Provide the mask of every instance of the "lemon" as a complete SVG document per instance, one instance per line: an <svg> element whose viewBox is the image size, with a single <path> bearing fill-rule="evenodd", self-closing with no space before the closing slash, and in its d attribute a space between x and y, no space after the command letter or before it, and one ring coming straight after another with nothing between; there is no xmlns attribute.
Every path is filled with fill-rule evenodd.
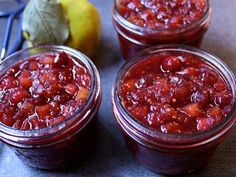
<svg viewBox="0 0 236 177"><path fill-rule="evenodd" d="M70 33L69 38L66 42L66 45L70 47L74 48L84 53L88 56L91 57L94 55L100 39L101 26L99 13L98 12L96 8L87 0L60 0L60 2L62 6L63 11L67 17L68 19Z"/></svg>

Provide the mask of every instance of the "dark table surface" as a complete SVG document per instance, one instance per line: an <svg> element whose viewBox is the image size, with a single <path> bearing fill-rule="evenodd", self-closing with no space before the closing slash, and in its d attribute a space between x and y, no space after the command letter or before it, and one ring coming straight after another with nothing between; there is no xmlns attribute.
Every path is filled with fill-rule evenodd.
<svg viewBox="0 0 236 177"><path fill-rule="evenodd" d="M95 59L95 63L100 73L103 90L103 99L99 114L99 136L98 143L93 152L88 156L84 162L75 168L62 171L43 171L29 167L21 162L9 148L0 143L0 177L46 177L51 176L56 177L60 177L64 176L73 177L85 176L96 177L104 176L115 177L161 176L146 169L133 160L132 156L128 151L118 128L114 120L111 109L111 102L110 98L111 86L117 72L120 67L124 62L120 54L119 46L115 31L113 28L111 20L111 8L114 0L91 0L98 9L100 13L102 22L102 33L101 42ZM206 34L203 43L202 48L207 51L216 55L226 62L235 73L236 71L236 0L218 1L220 0L211 0L213 11L213 19L209 30ZM207 167L201 171L193 174L187 175L193 177L236 177L236 131L235 127L231 134L222 144L218 149ZM4 21L0 20L0 34L3 34ZM4 3L9 3L10 7L10 2L6 0L0 0L0 11ZM13 31L13 38L17 30L16 27Z"/></svg>

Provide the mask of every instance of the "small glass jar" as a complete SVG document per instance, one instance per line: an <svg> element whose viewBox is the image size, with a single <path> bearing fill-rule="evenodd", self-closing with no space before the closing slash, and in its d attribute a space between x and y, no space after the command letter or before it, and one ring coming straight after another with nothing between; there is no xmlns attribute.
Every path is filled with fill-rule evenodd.
<svg viewBox="0 0 236 177"><path fill-rule="evenodd" d="M10 56L3 61L0 66L0 74L3 74L8 68L12 66L20 60L26 60L30 57L46 52L56 53L64 51L76 60L82 62L87 68L91 76L91 89L88 97L81 109L77 110L75 114L67 118L62 122L51 127L34 130L25 130L25 131L12 128L0 123L0 140L10 146L15 152L18 157L25 163L31 166L42 169L56 169L77 164L82 158L86 156L88 151L93 147L93 143L95 139L94 133L96 132L95 128L96 114L100 106L101 100L101 90L99 74L95 66L87 56L73 49L62 46L41 46L23 50L22 50Z"/></svg>
<svg viewBox="0 0 236 177"><path fill-rule="evenodd" d="M235 105L236 87L235 76L227 66L218 58L199 49L191 47L179 45L166 45L164 46L154 47L147 49L140 53L130 60L126 62L120 70L112 88L112 103L114 116L122 132L128 148L137 160L143 165L156 172L163 174L173 175L189 173L205 166L216 149L218 145L222 142L233 127L236 120L235 115L236 103ZM142 124L130 115L123 106L119 97L118 91L120 86L120 82L129 68L133 66L136 63L154 54L158 54L160 52L166 52L168 51L185 52L193 54L200 57L209 64L222 75L232 92L233 98L233 106L228 115L219 123L207 131L191 134L166 134L151 128L149 128Z"/></svg>
<svg viewBox="0 0 236 177"><path fill-rule="evenodd" d="M130 58L140 51L146 48L157 45L166 44L184 44L193 46L200 47L203 37L205 33L208 29L211 21L211 8L208 0L207 1L207 7L206 11L200 19L193 23L185 26L174 29L156 29L158 28L153 29L144 27L141 27L131 23L122 16L119 11L118 4L120 0L115 0L113 8L113 23L114 27L117 32L120 44L121 51L125 60Z"/></svg>

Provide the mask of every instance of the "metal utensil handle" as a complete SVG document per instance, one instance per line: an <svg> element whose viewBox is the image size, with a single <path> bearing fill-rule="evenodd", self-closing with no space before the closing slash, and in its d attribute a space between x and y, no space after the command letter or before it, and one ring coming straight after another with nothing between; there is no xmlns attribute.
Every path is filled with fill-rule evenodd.
<svg viewBox="0 0 236 177"><path fill-rule="evenodd" d="M19 5L17 9L14 11L7 12L3 12L0 14L0 18L7 18L7 23L4 34L3 41L1 48L0 55L0 64L6 56L13 53L19 49L23 42L22 30L21 29L22 15L21 13L23 12L25 5L25 3L21 0L16 0L16 1ZM20 22L19 24L17 37L15 41L14 46L8 51L9 42L11 33L11 31L14 19L18 16L20 16Z"/></svg>

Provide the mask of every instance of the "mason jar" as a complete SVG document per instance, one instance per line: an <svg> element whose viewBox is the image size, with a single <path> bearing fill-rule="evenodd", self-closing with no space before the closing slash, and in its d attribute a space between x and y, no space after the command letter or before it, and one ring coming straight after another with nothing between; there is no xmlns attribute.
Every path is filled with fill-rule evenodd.
<svg viewBox="0 0 236 177"><path fill-rule="evenodd" d="M235 112L236 105L235 102L236 87L235 76L228 66L221 60L215 56L196 48L180 45L165 45L163 46L158 46L149 48L136 55L124 64L119 71L112 88L112 104L114 116L116 121L119 126L129 150L137 161L153 171L163 174L173 175L189 173L204 167L208 162L217 148L223 141L232 129L236 121ZM149 60L151 56L153 56L167 52L172 52L189 53L200 58L203 61L207 63L222 76L232 93L233 98L232 101L232 107L226 117L213 127L201 132L187 133L165 133L152 127L147 126L141 121L135 118L122 103L119 93L119 89L123 81L124 76L131 75L132 70L128 70L144 60ZM141 107L137 114L141 114ZM137 70L134 71L137 75Z"/></svg>
<svg viewBox="0 0 236 177"><path fill-rule="evenodd" d="M89 91L89 95L80 109L60 123L49 127L32 130L22 130L13 128L0 123L0 140L14 150L15 154L25 163L31 166L42 169L54 169L71 166L77 164L92 150L96 137L96 115L100 106L101 100L101 87L99 74L95 66L90 59L80 52L70 48L62 46L40 46L22 50L6 58L0 65L0 75L2 75L11 67L20 61L26 61L35 56L46 53L54 53L65 52L76 61L83 64L87 69L91 77L91 90Z"/></svg>
<svg viewBox="0 0 236 177"><path fill-rule="evenodd" d="M123 17L120 12L119 6L120 0L115 0L113 7L113 24L115 29L117 33L120 44L120 48L123 56L126 60L130 58L140 51L146 48L157 45L166 44L182 44L189 45L197 47L200 47L202 40L204 35L208 29L211 21L211 7L209 1L207 0L207 5L206 10L202 16L202 17L195 21L189 24L175 28L167 29L169 28L151 28L138 26L132 23Z"/></svg>

